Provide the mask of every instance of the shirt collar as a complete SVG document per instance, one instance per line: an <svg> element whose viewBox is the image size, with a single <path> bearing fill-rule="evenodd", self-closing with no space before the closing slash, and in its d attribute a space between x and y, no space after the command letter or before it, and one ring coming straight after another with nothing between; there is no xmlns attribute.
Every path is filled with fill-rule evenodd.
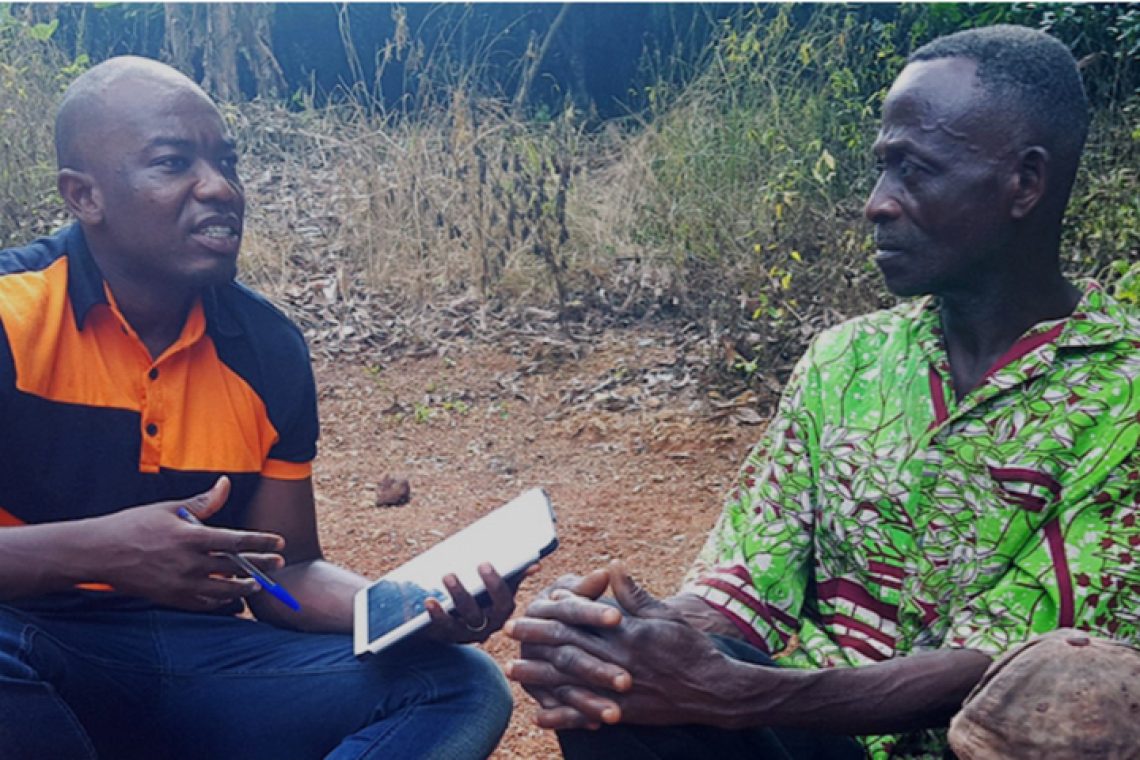
<svg viewBox="0 0 1140 760"><path fill-rule="evenodd" d="M1099 283L1091 279L1083 279L1077 283L1083 294L1072 314L1057 320L1044 321L1033 325L1019 338L1018 342L1052 330L1059 324L1064 325L1053 344L1058 348L1085 348L1112 344L1120 341L1133 340L1140 332L1140 315L1111 297ZM905 307L914 327L919 344L935 366L946 360L939 311L939 299L933 296L926 296Z"/></svg>
<svg viewBox="0 0 1140 760"><path fill-rule="evenodd" d="M77 329L82 330L88 314L94 306L108 303L104 290L102 275L88 248L81 226L74 223L63 232L66 253L68 257L68 293Z"/></svg>
<svg viewBox="0 0 1140 760"><path fill-rule="evenodd" d="M63 232L65 247L69 261L68 276L68 292L77 328L82 330L90 310L97 305L109 305L104 288L104 279L89 249L80 224L75 222ZM223 302L225 300L219 291L236 286L228 284L221 287L211 287L203 295L202 302L208 332L228 337L237 337L243 332L240 324Z"/></svg>
<svg viewBox="0 0 1140 760"><path fill-rule="evenodd" d="M1110 296L1099 283L1092 280L1085 280L1080 283L1084 292L1072 315L1065 320L1065 325L1057 340L1058 348L1084 348L1108 345L1123 341L1135 341L1140 333L1140 314Z"/></svg>

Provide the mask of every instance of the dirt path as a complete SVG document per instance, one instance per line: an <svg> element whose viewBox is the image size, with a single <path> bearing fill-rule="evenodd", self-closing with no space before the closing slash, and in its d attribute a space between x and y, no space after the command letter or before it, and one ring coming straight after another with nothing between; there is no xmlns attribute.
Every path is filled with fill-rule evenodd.
<svg viewBox="0 0 1140 760"><path fill-rule="evenodd" d="M404 360L378 367L358 362L317 361L323 431L315 477L324 548L331 558L374 577L531 486L546 486L558 513L561 545L538 577L524 584L519 602L524 606L538 589L566 572L584 572L619 556L654 593L671 594L711 526L738 463L758 434L758 428L712 421L691 395L649 394L638 397L636 404L623 403L623 389L599 391L596 399L582 398L582 391L598 387L619 368L618 374L641 372L669 361L668 337L639 330L607 335L583 358L554 363L545 371L533 372L534 356L516 356L494 347L469 347L443 357ZM516 688L517 710L495 759L557 757L554 738L532 726L530 701ZM413 497L404 507L375 507L375 484L388 473L410 478ZM497 634L485 647L501 664L516 654L514 644Z"/></svg>

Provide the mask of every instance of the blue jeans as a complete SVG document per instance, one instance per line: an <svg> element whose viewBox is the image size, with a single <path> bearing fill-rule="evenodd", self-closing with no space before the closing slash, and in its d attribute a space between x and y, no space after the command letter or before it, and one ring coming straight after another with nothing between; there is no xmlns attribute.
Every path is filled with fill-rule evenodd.
<svg viewBox="0 0 1140 760"><path fill-rule="evenodd" d="M8 760L190 760L317 760L436 758L484 758L492 751L507 725L512 706L510 691L498 668L488 656L472 647L408 641L360 661L353 656L350 636L299 633L244 619L165 610L34 614L0 605L0 756Z"/></svg>

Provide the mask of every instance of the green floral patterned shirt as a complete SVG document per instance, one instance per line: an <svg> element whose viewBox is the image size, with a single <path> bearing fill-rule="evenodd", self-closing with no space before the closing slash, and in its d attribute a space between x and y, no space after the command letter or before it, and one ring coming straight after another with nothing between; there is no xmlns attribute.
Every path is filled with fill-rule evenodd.
<svg viewBox="0 0 1140 760"><path fill-rule="evenodd" d="M782 665L810 668L865 665L923 650L962 646L997 655L1037 633L1070 626L1140 644L1140 455L1140 315L1090 283L1073 316L1031 328L963 399L954 398L936 301L928 298L850 321L820 335L800 361L784 394L778 414L744 464L738 484L685 586L727 616L752 643L777 656ZM942 757L944 730L866 739L872 757Z"/></svg>

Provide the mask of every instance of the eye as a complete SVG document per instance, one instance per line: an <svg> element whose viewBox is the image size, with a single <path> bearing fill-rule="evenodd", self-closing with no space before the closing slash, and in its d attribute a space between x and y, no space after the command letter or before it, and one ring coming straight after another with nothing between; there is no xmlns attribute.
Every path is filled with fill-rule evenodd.
<svg viewBox="0 0 1140 760"><path fill-rule="evenodd" d="M190 161L185 157L178 155L169 155L159 157L155 162L156 165L173 172L178 172L186 170L190 166Z"/></svg>
<svg viewBox="0 0 1140 760"><path fill-rule="evenodd" d="M223 157L220 161L222 168L228 171L236 171L239 161L239 157L235 154Z"/></svg>
<svg viewBox="0 0 1140 760"><path fill-rule="evenodd" d="M898 175L904 179L915 176L921 169L916 163L904 158L898 162Z"/></svg>

